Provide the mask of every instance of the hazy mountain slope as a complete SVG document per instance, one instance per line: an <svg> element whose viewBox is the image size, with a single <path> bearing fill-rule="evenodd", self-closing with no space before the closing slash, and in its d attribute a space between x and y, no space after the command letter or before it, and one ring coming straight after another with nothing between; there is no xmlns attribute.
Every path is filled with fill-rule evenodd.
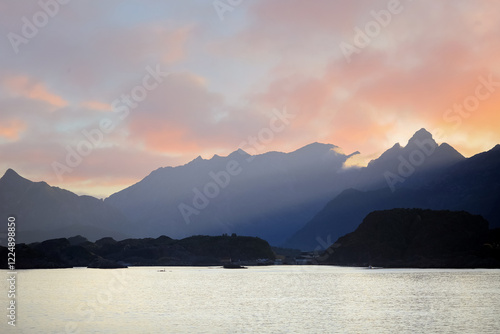
<svg viewBox="0 0 500 334"><path fill-rule="evenodd" d="M138 238L163 234L176 238L197 234L236 233L264 238L274 245L279 245L309 221L332 198L348 188L366 190L387 188L396 189L403 185L406 189L414 182L416 189L426 182L431 174L465 159L448 144L437 145L429 132L422 128L414 134L405 147L396 145L366 167L345 169L343 165L350 156L338 152L337 146L314 143L290 153L271 152L253 157L239 150L226 157L215 156L209 160L205 160L200 157L183 166L160 168L136 184L109 197L106 202L121 210L137 226L127 232ZM401 163L406 159L418 167L408 175L401 175ZM399 179L391 185L387 181L387 176L391 173ZM234 175L227 174L231 169Z"/></svg>
<svg viewBox="0 0 500 334"><path fill-rule="evenodd" d="M457 163L446 170L443 174L429 182L428 188L433 194L433 200L437 202L444 207L448 207L453 210L465 210L475 214L480 214L489 221L491 228L500 227L499 202L500 204L500 145L496 145L495 147L488 151L476 155L464 161Z"/></svg>
<svg viewBox="0 0 500 334"><path fill-rule="evenodd" d="M441 173L443 169L448 167L458 162L465 160L464 156L462 155L449 145L445 143L438 145L433 138L431 133L424 129L420 129L410 138L407 144L403 147L398 143L386 151L378 158L370 162L366 167L361 169L359 177L354 187L361 190L373 190L387 187L394 189L401 187L413 187L418 188L432 176Z"/></svg>
<svg viewBox="0 0 500 334"><path fill-rule="evenodd" d="M461 161L440 170L440 173L430 172L425 179L423 174L417 175L419 182L415 182L411 177L393 192L387 187L377 190L367 191L347 190L332 200L310 221L287 241L285 246L312 250L319 247L324 248L326 242L331 243L344 234L354 231L366 215L372 211L399 208L416 208L458 210L464 210L474 214L480 214L488 220L491 227L500 227L498 208L500 201L500 145L491 150Z"/></svg>
<svg viewBox="0 0 500 334"><path fill-rule="evenodd" d="M183 166L162 168L155 171L138 183L109 197L105 202L121 210L137 224L137 236L147 236L164 234L176 238L197 234L207 234L236 233L264 238L273 244L281 243L308 220L325 205L328 200L343 190L351 178L345 177L357 172L343 170L342 166L349 156L336 152L333 145L315 143L290 153L270 152L262 155L250 156L240 149L226 157L215 156L209 160L205 160L200 157Z"/></svg>
<svg viewBox="0 0 500 334"><path fill-rule="evenodd" d="M33 183L9 169L0 180L0 213L5 217L14 213L23 224L18 228L20 241L32 241L81 234L93 240L108 235L119 239L127 235L133 237L156 237L163 234L175 238L182 238L193 235L217 235L228 233L260 237L275 245L281 245L288 239L287 246L308 249L323 247L345 233L353 231L365 215L374 210L407 207L464 210L483 214L494 226L500 225L498 204L500 204L498 172L500 166L497 147L491 151L466 159L450 146L444 143L438 146L426 129L421 129L414 134L405 147L396 144L364 168L345 168L344 164L350 156L342 153L334 145L314 143L290 153L271 152L252 157L240 149L225 157L215 156L207 160L200 157L183 166L159 168L139 182L109 197L104 202L88 196L78 196L68 191L50 186L43 182Z"/></svg>
<svg viewBox="0 0 500 334"><path fill-rule="evenodd" d="M45 240L48 238L67 237L77 234L83 234L91 239L112 235L119 239L127 236L120 232L127 223L127 219L116 209L107 205L100 200L89 196L79 196L66 190L50 186L44 182L32 182L20 176L10 168L0 180L0 215L6 222L8 216L12 215L16 217L17 225L16 232L16 242L29 242Z"/></svg>

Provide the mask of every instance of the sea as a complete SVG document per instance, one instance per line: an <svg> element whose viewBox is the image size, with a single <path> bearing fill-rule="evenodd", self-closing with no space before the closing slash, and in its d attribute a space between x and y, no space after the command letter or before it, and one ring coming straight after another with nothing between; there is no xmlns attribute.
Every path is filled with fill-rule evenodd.
<svg viewBox="0 0 500 334"><path fill-rule="evenodd" d="M328 266L258 266L245 269L224 269L219 267L132 267L125 269L89 269L85 268L37 270L18 270L15 276L15 298L8 298L10 272L2 270L3 279L0 284L0 301L5 315L0 326L0 333L475 333L500 333L500 270L410 269L355 268ZM15 326L9 325L9 302L15 299Z"/></svg>

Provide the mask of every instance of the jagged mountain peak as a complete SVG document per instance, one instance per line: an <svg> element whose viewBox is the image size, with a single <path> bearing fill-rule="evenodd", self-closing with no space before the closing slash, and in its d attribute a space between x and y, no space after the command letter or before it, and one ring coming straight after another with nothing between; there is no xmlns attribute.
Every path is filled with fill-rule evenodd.
<svg viewBox="0 0 500 334"><path fill-rule="evenodd" d="M237 149L237 150L231 153L228 157L230 157L232 158L236 156L242 156L247 157L251 155L247 153L247 152L240 148Z"/></svg>
<svg viewBox="0 0 500 334"><path fill-rule="evenodd" d="M346 209L345 217L358 210L365 200L378 205L394 199L403 207L416 205L412 191L423 186L430 187L445 174L447 180L451 177L458 179L467 172L466 167L477 172L479 166L486 166L478 176L494 175L496 165L492 163L492 156L498 161L499 145L495 146L493 154L484 155L485 162L478 156L470 160L475 162L453 166L464 158L445 142L438 146L427 129L419 129L403 148L398 142L366 167L343 172L344 161L360 152L347 155L334 145L315 142L288 153L273 151L253 156L240 148L229 154L206 159L200 156L185 165L159 168L137 183L107 198L104 204L85 196L78 196L44 184L24 179L12 169L8 169L0 180L0 213L3 204L4 212L21 212L21 208L31 215L30 229L35 230L37 222L41 221L52 231L70 221L87 227L92 230L101 225L112 231L119 230L124 233L139 237L164 234L175 237L182 237L195 234L209 234L234 233L259 236L277 245L281 243L317 214L330 200L345 189L354 188L359 193L349 196L349 190L339 198L348 198L335 209ZM397 181L394 188L398 195L392 195L387 172ZM440 204L450 194L446 193L437 199ZM317 234L310 236L314 247ZM55 212L59 212L57 220L51 219ZM120 223L125 219L129 219L125 225ZM399 194L410 193L406 198ZM455 170L464 171L459 176ZM103 218L94 223L96 217ZM78 231L71 229L72 235Z"/></svg>
<svg viewBox="0 0 500 334"><path fill-rule="evenodd" d="M328 144L316 142L309 144L300 148L293 152L293 153L302 152L321 152L328 151L333 149L338 148L338 147L332 144Z"/></svg>
<svg viewBox="0 0 500 334"><path fill-rule="evenodd" d="M254 157L260 157L258 158L273 156L277 154L281 155L285 155L290 154L290 157L293 157L301 159L309 159L315 157L319 158L323 158L327 155L333 152L336 155L344 155L347 157L345 154L337 152L338 146L331 144L327 144L316 142L314 142L289 153L286 153L274 151L270 151L265 153L254 155ZM220 159L224 159L229 158L229 159L238 160L247 158L253 155L247 153L244 149L239 148L227 156L223 156L215 154L209 159L205 159L199 156L186 164L189 165L197 165L202 162L216 161ZM349 156L359 154L359 152L355 152Z"/></svg>
<svg viewBox="0 0 500 334"><path fill-rule="evenodd" d="M205 159L200 155L188 163L188 165L195 164L202 162L212 161L216 160L229 158L234 159L241 157L245 158L250 156L250 154L249 154L242 149L240 148L239 148L226 156L222 156L218 154L214 154L210 159Z"/></svg>
<svg viewBox="0 0 500 334"><path fill-rule="evenodd" d="M17 172L10 168L9 167L2 178L21 178L21 177Z"/></svg>
<svg viewBox="0 0 500 334"><path fill-rule="evenodd" d="M402 147L399 142L395 143L389 150L394 149L401 149Z"/></svg>
<svg viewBox="0 0 500 334"><path fill-rule="evenodd" d="M209 161L201 157L203 156L199 155L197 157L186 164L185 166L189 166L196 165L202 162L207 161ZM166 168L165 166L164 168Z"/></svg>
<svg viewBox="0 0 500 334"><path fill-rule="evenodd" d="M463 157L454 148L449 145L445 143L438 145L434 139L431 133L424 128L422 128L414 133L412 137L408 141L407 145L403 147L398 143L394 144L391 148L386 151L379 157L369 162L368 166L380 165L390 160L396 159L399 155L411 153L413 151L417 148L420 149L423 147L427 147L431 151L432 147L440 149L441 153L448 152L454 157L452 158Z"/></svg>
<svg viewBox="0 0 500 334"><path fill-rule="evenodd" d="M414 133L412 137L409 139L408 144L412 143L416 141L423 142L421 141L427 140L431 140L435 142L431 133L426 130L425 128L421 128L421 129Z"/></svg>
<svg viewBox="0 0 500 334"><path fill-rule="evenodd" d="M8 169L0 180L0 216L16 214L23 223L23 233L19 236L20 242L27 242L40 241L50 238L68 237L72 235L82 234L90 238L104 234L120 236L127 236L119 231L128 224L128 219L115 209L106 205L101 201L91 196L79 196L67 190L50 186L45 181L34 182L21 176L12 169Z"/></svg>
<svg viewBox="0 0 500 334"><path fill-rule="evenodd" d="M457 150L447 143L443 143L438 146L438 147L442 155L443 153L443 156L445 151L449 157L454 159L457 160L461 160L466 158L459 152Z"/></svg>
<svg viewBox="0 0 500 334"><path fill-rule="evenodd" d="M403 148L399 143L395 143L391 148L387 150L383 153L377 158L372 160L368 163L368 167L372 167L380 164L389 159L393 159L399 154L400 154L403 149Z"/></svg>
<svg viewBox="0 0 500 334"><path fill-rule="evenodd" d="M17 187L15 186L27 185L32 183L33 182L21 176L15 171L12 169L10 167L0 179L0 184L3 184L4 186L8 186L6 185Z"/></svg>

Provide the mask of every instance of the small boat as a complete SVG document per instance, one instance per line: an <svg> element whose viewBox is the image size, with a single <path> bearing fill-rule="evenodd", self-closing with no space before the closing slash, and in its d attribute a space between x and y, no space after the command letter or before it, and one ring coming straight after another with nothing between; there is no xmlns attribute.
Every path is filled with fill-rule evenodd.
<svg viewBox="0 0 500 334"><path fill-rule="evenodd" d="M238 264L235 264L231 263L229 264L224 264L223 267L225 269L247 269L247 267L242 266Z"/></svg>

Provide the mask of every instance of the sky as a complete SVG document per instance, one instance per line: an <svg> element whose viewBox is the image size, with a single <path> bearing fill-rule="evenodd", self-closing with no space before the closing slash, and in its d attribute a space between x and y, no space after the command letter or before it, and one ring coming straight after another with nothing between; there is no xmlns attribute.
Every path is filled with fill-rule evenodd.
<svg viewBox="0 0 500 334"><path fill-rule="evenodd" d="M470 1L276 0L90 1L74 0L0 1L0 173L11 168L30 180L42 181L77 193L105 197L137 182L159 167L183 165L200 155L207 160L215 154L225 156L239 148L253 154L275 151L291 152L312 142L333 143L347 154L361 152L351 163L364 165L398 142L404 145L416 130L427 128L439 143L447 142L467 157L488 150L500 142L500 19L500 2L485 0Z"/></svg>

